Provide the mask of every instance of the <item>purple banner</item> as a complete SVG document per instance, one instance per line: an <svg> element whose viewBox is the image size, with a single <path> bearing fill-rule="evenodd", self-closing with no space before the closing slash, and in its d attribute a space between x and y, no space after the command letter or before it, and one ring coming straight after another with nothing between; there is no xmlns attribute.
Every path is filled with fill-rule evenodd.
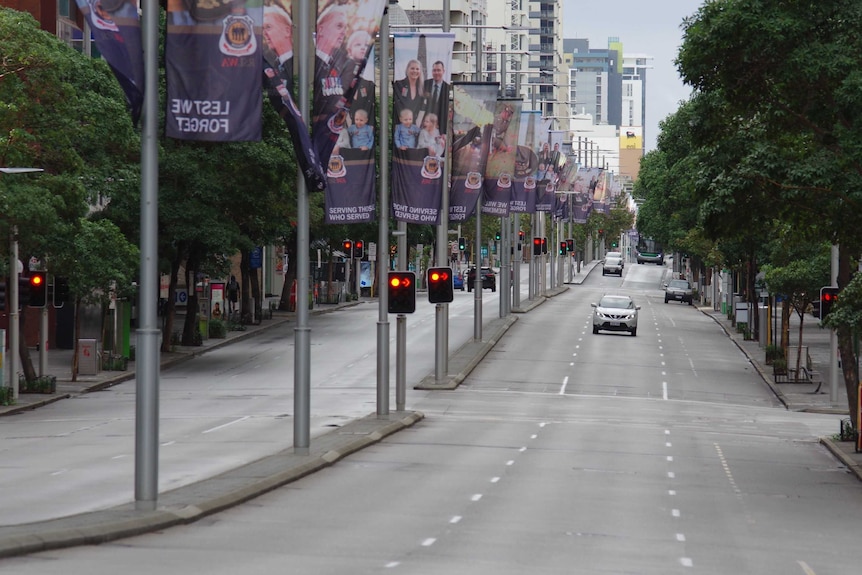
<svg viewBox="0 0 862 575"><path fill-rule="evenodd" d="M449 70L455 34L434 33L422 34L394 34L395 62L393 93L392 189L392 209L394 219L405 222L439 225L441 220L440 209L445 182L443 176L447 145L447 135L449 108L450 74Z"/></svg>
<svg viewBox="0 0 862 575"><path fill-rule="evenodd" d="M608 196L608 173L604 170L600 170L596 184L593 197L594 207L598 213L610 214L610 202Z"/></svg>
<svg viewBox="0 0 862 575"><path fill-rule="evenodd" d="M516 154L514 182L510 204L510 211L520 213L535 213L536 207L539 163L537 151L537 143L541 140L543 124L540 110L522 110L519 128L518 146Z"/></svg>
<svg viewBox="0 0 862 575"><path fill-rule="evenodd" d="M472 216L483 188L483 182L488 156L499 87L494 83L453 83L452 158L449 222L463 222Z"/></svg>
<svg viewBox="0 0 862 575"><path fill-rule="evenodd" d="M260 95L263 59L259 40L263 15L262 5L258 2L235 2L231 0L190 0L184 3L170 2L168 9L167 37L165 46L167 90L166 135L183 140L212 141L260 141L262 101Z"/></svg>
<svg viewBox="0 0 862 575"><path fill-rule="evenodd" d="M98 0L76 0L80 11L86 19L97 47L113 72L125 94L134 126L138 123L142 109L144 88L144 70L141 32L137 1L121 0L106 1Z"/></svg>
<svg viewBox="0 0 862 575"><path fill-rule="evenodd" d="M293 24L290 0L267 0L263 9L263 23L262 27L264 66L264 84L270 101L274 108L284 120L290 134L298 164L309 191L322 191L326 186L325 171L311 144L311 138L306 124L295 102L293 62L294 53L292 40Z"/></svg>
<svg viewBox="0 0 862 575"><path fill-rule="evenodd" d="M521 104L521 100L501 100L497 101L492 129L488 160L486 167L483 198L482 213L502 217L508 216L510 203L512 199L514 178L518 144Z"/></svg>
<svg viewBox="0 0 862 575"><path fill-rule="evenodd" d="M351 106L356 105L355 94L361 93L373 103L374 91L364 84L362 75L368 61L386 4L386 0L321 0L318 5L312 115L312 137L317 154L323 164L328 164L334 149L338 144L342 132L357 125ZM368 114L368 121L363 127L364 138L369 137L373 124L372 110L365 106L360 105Z"/></svg>

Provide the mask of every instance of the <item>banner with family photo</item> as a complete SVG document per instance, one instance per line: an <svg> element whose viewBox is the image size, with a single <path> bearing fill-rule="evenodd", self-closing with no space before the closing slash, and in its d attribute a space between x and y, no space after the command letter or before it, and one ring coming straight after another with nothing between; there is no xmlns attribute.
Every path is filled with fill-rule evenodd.
<svg viewBox="0 0 862 575"><path fill-rule="evenodd" d="M394 35L393 131L392 142L392 218L402 222L439 225L441 221L440 207L446 183L443 176L446 157L449 109L450 73L454 37L453 33L407 33Z"/></svg>
<svg viewBox="0 0 862 575"><path fill-rule="evenodd" d="M347 127L341 131L327 163L327 187L325 197L325 223L332 224L368 223L376 220L376 189L375 136L377 132L374 71L374 66L366 66L359 79L350 107ZM368 59L373 62L373 50Z"/></svg>
<svg viewBox="0 0 862 575"><path fill-rule="evenodd" d="M483 189L483 184L490 144L499 87L496 83L459 83L452 84L453 98L452 137L451 155L452 161L449 216L449 222L463 222L472 216Z"/></svg>
<svg viewBox="0 0 862 575"><path fill-rule="evenodd" d="M312 138L316 152L322 163L327 166L335 148L344 146L338 142L344 131L349 132L341 142L356 140L355 148L367 148L368 156L373 161L373 116L366 102L358 101L353 97L358 93L364 94L367 100L374 101L373 87L369 87L363 75L388 0L321 0L318 4L312 111ZM358 123L355 116L359 109L363 110ZM341 169L336 167L335 174L341 173Z"/></svg>
<svg viewBox="0 0 862 575"><path fill-rule="evenodd" d="M516 154L515 171L510 204L510 212L523 213L535 213L539 164L538 155L538 145L542 138L542 129L545 125L542 120L540 110L522 110L519 128L518 145Z"/></svg>
<svg viewBox="0 0 862 575"><path fill-rule="evenodd" d="M262 101L260 95L263 59L260 42L263 8L261 0L168 0L167 33L165 50L167 90L166 134L170 137L183 140L212 141L258 141L261 137Z"/></svg>
<svg viewBox="0 0 862 575"><path fill-rule="evenodd" d="M138 123L142 110L144 91L144 69L141 28L137 0L77 0L78 9L86 19L97 47L113 72L125 94L134 126Z"/></svg>
<svg viewBox="0 0 862 575"><path fill-rule="evenodd" d="M507 100L499 99L495 111L488 157L485 173L482 213L507 218L512 197L516 158L518 148L519 126L521 117L520 113L523 100Z"/></svg>
<svg viewBox="0 0 862 575"><path fill-rule="evenodd" d="M313 148L307 126L295 101L294 93L293 48L292 36L293 28L291 5L290 0L265 0L263 11L263 24L262 28L264 64L264 86L271 104L285 122L293 144L298 164L309 191L323 191L326 186L325 170Z"/></svg>

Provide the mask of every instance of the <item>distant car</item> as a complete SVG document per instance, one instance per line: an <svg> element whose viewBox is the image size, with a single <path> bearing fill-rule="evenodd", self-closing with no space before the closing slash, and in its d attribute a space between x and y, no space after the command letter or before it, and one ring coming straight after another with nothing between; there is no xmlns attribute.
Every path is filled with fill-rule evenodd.
<svg viewBox="0 0 862 575"><path fill-rule="evenodd" d="M693 305L693 287L687 280L675 279L665 285L665 291L664 302L667 303L672 300Z"/></svg>
<svg viewBox="0 0 862 575"><path fill-rule="evenodd" d="M488 267L481 267L482 289L489 289L493 292L496 292L496 276L494 271ZM469 269L467 279L467 289L470 293L475 286L476 268L474 267Z"/></svg>
<svg viewBox="0 0 862 575"><path fill-rule="evenodd" d="M658 265L664 265L664 260L663 253L659 252L637 252L637 264L650 263L654 263Z"/></svg>
<svg viewBox="0 0 862 575"><path fill-rule="evenodd" d="M625 262L622 253L617 251L610 251L605 253L605 258L619 258L621 262L621 265L624 267Z"/></svg>
<svg viewBox="0 0 862 575"><path fill-rule="evenodd" d="M593 334L598 334L600 330L615 331L628 331L633 336L637 335L638 312L641 306L636 306L631 297L624 295L606 295L597 303L590 304L594 308L593 315Z"/></svg>
<svg viewBox="0 0 862 575"><path fill-rule="evenodd" d="M621 258L613 257L606 257L604 261L602 271L603 275L612 274L617 274L622 277L623 270L623 266Z"/></svg>
<svg viewBox="0 0 862 575"><path fill-rule="evenodd" d="M455 273L453 276L453 289L457 290L464 291L465 287L464 286L464 276L460 273Z"/></svg>

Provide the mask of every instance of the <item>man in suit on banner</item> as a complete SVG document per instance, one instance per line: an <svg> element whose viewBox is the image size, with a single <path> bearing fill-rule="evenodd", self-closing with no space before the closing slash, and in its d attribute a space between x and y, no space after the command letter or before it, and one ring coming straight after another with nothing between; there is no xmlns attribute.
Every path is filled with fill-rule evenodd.
<svg viewBox="0 0 862 575"><path fill-rule="evenodd" d="M445 78L445 66L443 62L438 60L434 62L431 68L431 78L425 81L425 92L428 96L428 111L437 115L440 133L444 135L447 134L448 125L449 97L449 85Z"/></svg>

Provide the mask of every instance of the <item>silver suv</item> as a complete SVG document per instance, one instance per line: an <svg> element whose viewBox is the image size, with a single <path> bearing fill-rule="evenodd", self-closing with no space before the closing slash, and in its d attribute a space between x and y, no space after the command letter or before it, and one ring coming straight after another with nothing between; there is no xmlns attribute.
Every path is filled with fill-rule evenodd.
<svg viewBox="0 0 862 575"><path fill-rule="evenodd" d="M665 304L672 300L693 305L693 289L690 283L686 280L679 279L675 279L665 284L665 295L664 300Z"/></svg>

